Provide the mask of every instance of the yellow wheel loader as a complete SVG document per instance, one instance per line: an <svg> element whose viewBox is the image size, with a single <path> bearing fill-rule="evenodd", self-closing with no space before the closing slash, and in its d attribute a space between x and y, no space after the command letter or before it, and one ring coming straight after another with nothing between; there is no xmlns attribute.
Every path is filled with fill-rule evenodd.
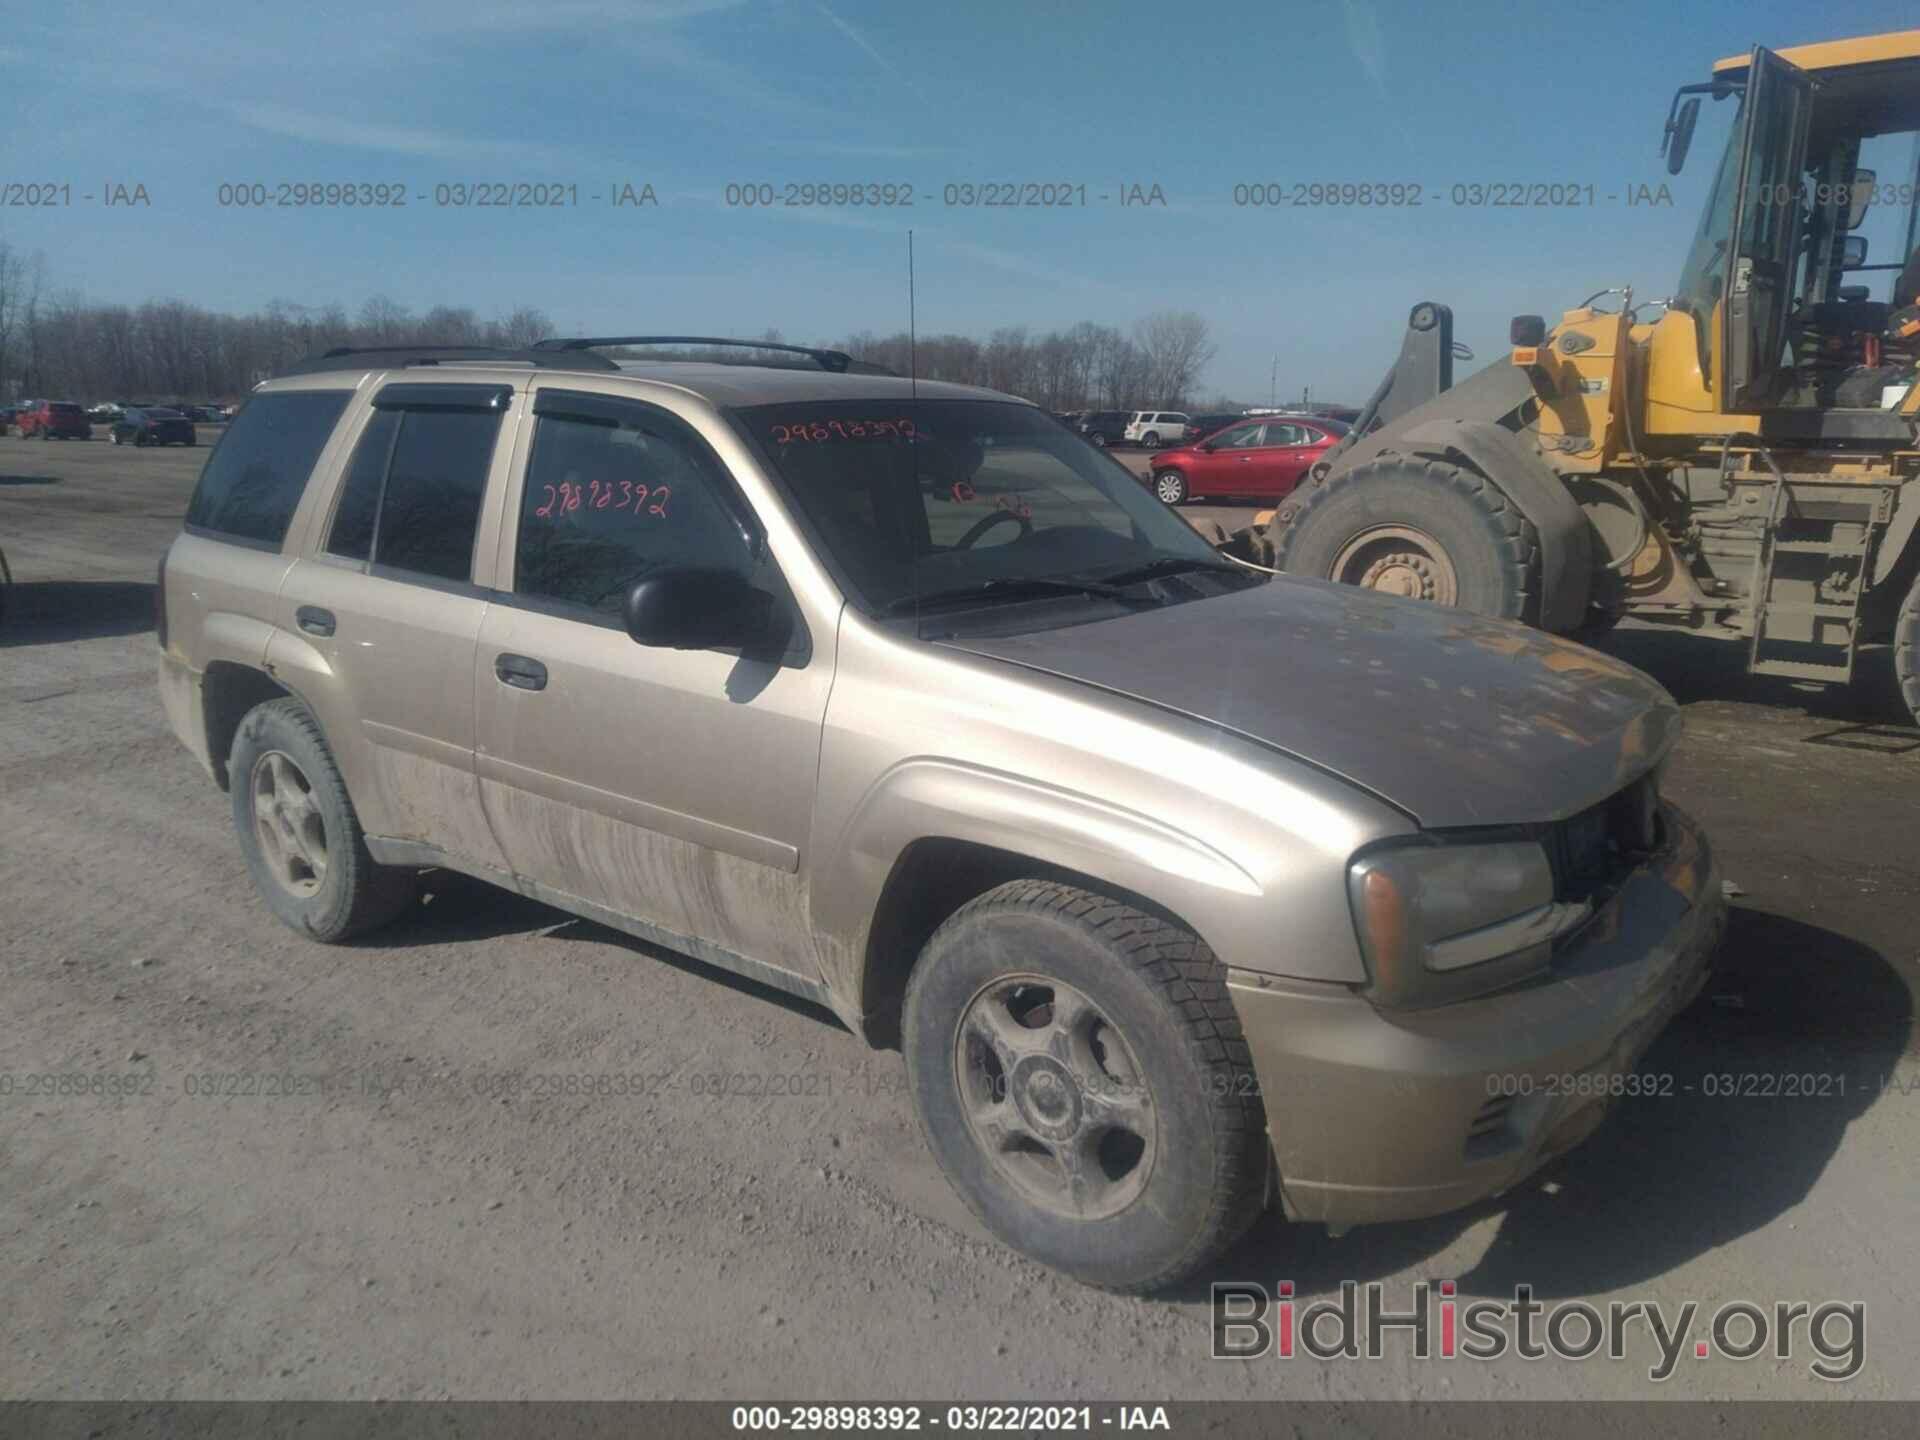
<svg viewBox="0 0 1920 1440"><path fill-rule="evenodd" d="M1730 57L1673 96L1661 144L1669 173L1681 173L1703 108L1732 123L1695 236L1672 295L1650 301L1625 288L1603 290L1550 325L1538 315L1511 319L1511 352L1455 386L1452 314L1437 302L1413 306L1400 357L1341 446L1320 462L1262 530L1244 531L1227 546L1278 568L1456 605L1578 636L1631 616L1741 640L1753 672L1837 684L1851 679L1858 644L1891 641L1903 696L1920 719L1920 390L1920 251L1920 30Z"/></svg>

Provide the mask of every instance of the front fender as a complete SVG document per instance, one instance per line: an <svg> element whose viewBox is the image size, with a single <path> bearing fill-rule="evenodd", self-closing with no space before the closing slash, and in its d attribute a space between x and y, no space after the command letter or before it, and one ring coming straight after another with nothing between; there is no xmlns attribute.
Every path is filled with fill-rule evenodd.
<svg viewBox="0 0 1920 1440"><path fill-rule="evenodd" d="M830 867L815 877L810 901L826 979L834 991L860 1000L871 922L895 864L913 843L930 839L953 840L1023 855L1145 897L1181 916L1223 954L1233 946L1224 932L1217 943L1211 931L1233 928L1212 922L1224 897L1237 897L1250 912L1263 893L1256 878L1219 850L1151 817L1088 796L991 769L942 759L916 758L899 763L879 777L850 816Z"/></svg>
<svg viewBox="0 0 1920 1440"><path fill-rule="evenodd" d="M1533 447L1502 425L1483 420L1435 418L1397 433L1394 448L1445 456L1449 450L1464 457L1514 503L1537 530L1541 547L1541 586L1539 626L1553 633L1569 633L1584 623L1589 605L1593 574L1592 525L1564 483Z"/></svg>

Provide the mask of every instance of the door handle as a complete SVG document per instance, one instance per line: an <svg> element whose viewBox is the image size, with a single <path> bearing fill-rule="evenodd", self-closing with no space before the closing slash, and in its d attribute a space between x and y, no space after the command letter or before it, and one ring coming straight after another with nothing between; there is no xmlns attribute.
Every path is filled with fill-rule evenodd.
<svg viewBox="0 0 1920 1440"><path fill-rule="evenodd" d="M299 606L295 613L296 623L301 630L309 634L323 638L333 636L336 628L336 618L332 611L316 606Z"/></svg>
<svg viewBox="0 0 1920 1440"><path fill-rule="evenodd" d="M541 662L525 656L509 653L502 653L496 657L495 668L496 677L503 683L516 688L535 691L545 689L548 677L547 669Z"/></svg>

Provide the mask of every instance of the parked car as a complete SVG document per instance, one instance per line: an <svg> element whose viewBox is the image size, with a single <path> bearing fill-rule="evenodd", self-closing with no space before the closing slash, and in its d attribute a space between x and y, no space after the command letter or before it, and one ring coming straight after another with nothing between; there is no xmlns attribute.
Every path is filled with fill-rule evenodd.
<svg viewBox="0 0 1920 1440"><path fill-rule="evenodd" d="M17 412L15 407L0 407L0 436L4 436L9 428L14 424Z"/></svg>
<svg viewBox="0 0 1920 1440"><path fill-rule="evenodd" d="M1368 591L1256 574L1213 549L1134 480L1025 403L974 388L854 373L831 351L820 369L608 361L584 342L473 361L335 352L257 390L210 458L158 576L159 692L172 730L228 795L238 845L264 905L306 939L344 942L407 911L421 866L479 876L829 1007L860 1035L902 1049L907 1086L932 1153L966 1203L1001 1240L1090 1283L1131 1291L1162 1289L1214 1261L1271 1199L1290 1215L1335 1226L1437 1214L1507 1190L1590 1132L1667 1019L1700 990L1727 904L1707 841L1659 789L1681 716L1667 692L1631 666L1529 628Z"/></svg>
<svg viewBox="0 0 1920 1440"><path fill-rule="evenodd" d="M177 410L161 407L127 409L113 425L110 432L112 443L140 446L179 444L191 446L197 445L197 437L191 420Z"/></svg>
<svg viewBox="0 0 1920 1440"><path fill-rule="evenodd" d="M92 432L85 411L78 405L68 401L35 401L19 412L16 420L21 438L58 439L90 439Z"/></svg>
<svg viewBox="0 0 1920 1440"><path fill-rule="evenodd" d="M1192 444L1155 455L1148 484L1164 504L1175 505L1203 496L1226 496L1263 499L1278 498L1290 493L1313 463L1344 435L1346 427L1335 422L1267 417L1243 420Z"/></svg>
<svg viewBox="0 0 1920 1440"><path fill-rule="evenodd" d="M102 402L87 408L87 414L90 420L97 423L109 423L118 419L123 412L123 407L113 402Z"/></svg>
<svg viewBox="0 0 1920 1440"><path fill-rule="evenodd" d="M1076 428L1083 438L1097 448L1104 448L1125 442L1127 426L1132 417L1132 412L1118 411L1098 411L1086 413Z"/></svg>
<svg viewBox="0 0 1920 1440"><path fill-rule="evenodd" d="M1185 438L1189 417L1183 412L1147 411L1134 412L1124 432L1126 441L1140 444L1150 449Z"/></svg>

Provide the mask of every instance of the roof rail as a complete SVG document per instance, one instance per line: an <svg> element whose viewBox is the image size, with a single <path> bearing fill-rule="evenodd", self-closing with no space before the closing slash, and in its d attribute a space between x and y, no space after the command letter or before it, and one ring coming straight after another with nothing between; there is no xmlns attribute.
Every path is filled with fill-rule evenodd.
<svg viewBox="0 0 1920 1440"><path fill-rule="evenodd" d="M536 342L535 351L581 352L601 348L632 347L648 345L718 346L797 354L811 358L825 371L844 374L856 365L852 357L842 351L794 345L773 341L701 336L636 336L552 338Z"/></svg>
<svg viewBox="0 0 1920 1440"><path fill-rule="evenodd" d="M420 345L416 346L334 347L319 355L304 358L275 372L275 377L355 369L401 368L459 363L466 361L526 364L542 368L615 370L619 367L605 357L589 353L560 352L553 349L446 345Z"/></svg>

